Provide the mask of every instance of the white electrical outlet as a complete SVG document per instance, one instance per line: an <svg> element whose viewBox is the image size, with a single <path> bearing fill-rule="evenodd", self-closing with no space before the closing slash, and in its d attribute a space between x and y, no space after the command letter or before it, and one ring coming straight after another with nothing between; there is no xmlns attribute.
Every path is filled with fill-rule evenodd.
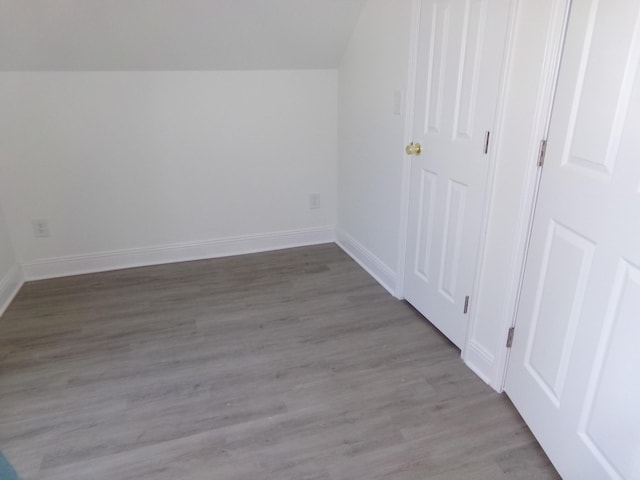
<svg viewBox="0 0 640 480"><path fill-rule="evenodd" d="M47 220L40 219L38 220L32 220L33 233L36 238L45 238L50 236L50 232L49 227Z"/></svg>
<svg viewBox="0 0 640 480"><path fill-rule="evenodd" d="M309 195L309 209L313 210L318 209L320 209L320 194L318 193L314 193Z"/></svg>

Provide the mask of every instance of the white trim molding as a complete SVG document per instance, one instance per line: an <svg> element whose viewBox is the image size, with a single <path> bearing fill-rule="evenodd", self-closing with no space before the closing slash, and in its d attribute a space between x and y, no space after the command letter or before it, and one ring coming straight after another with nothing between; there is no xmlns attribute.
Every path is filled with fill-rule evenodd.
<svg viewBox="0 0 640 480"><path fill-rule="evenodd" d="M397 287L397 275L383 262L378 257L347 233L337 228L335 235L336 237L336 243L383 287L394 297L401 298L396 295Z"/></svg>
<svg viewBox="0 0 640 480"><path fill-rule="evenodd" d="M471 339L466 344L462 353L465 364L486 383L490 385L498 391L502 391L493 384L493 371L495 364L495 356L490 352L484 348L477 342Z"/></svg>
<svg viewBox="0 0 640 480"><path fill-rule="evenodd" d="M23 272L21 266L16 264L10 269L4 277L0 279L0 317L4 313L22 286L24 282Z"/></svg>
<svg viewBox="0 0 640 480"><path fill-rule="evenodd" d="M24 276L26 280L35 280L106 271L154 265L231 256L327 243L333 243L335 239L334 227L319 227L315 228L222 238L202 242L174 244L144 248L123 250L45 259L23 264Z"/></svg>
<svg viewBox="0 0 640 480"><path fill-rule="evenodd" d="M568 26L572 0L551 0L543 61L540 67L540 79L533 120L534 130L532 128L527 157L529 166L526 176L520 204L517 227L516 247L513 258L510 282L513 286L512 293L509 297L511 301L505 304L505 314L503 318L501 339L498 340L498 347L491 385L501 393L504 389L510 353L511 351L499 342L506 340L509 328L515 327L523 282L528 251L542 170L537 165L537 159L540 152L540 140L548 138L557 84L559 77L566 33ZM536 8L539 8L539 3L535 2Z"/></svg>
<svg viewBox="0 0 640 480"><path fill-rule="evenodd" d="M404 144L406 145L413 141L413 133L415 109L416 79L418 64L418 58L420 23L422 4L421 0L412 0L410 33L409 54L405 105L406 104L404 124ZM397 269L397 278L395 294L397 298L404 298L404 278L406 263L407 234L409 222L409 213L411 173L411 158L402 151L402 184L400 204L400 225L398 238Z"/></svg>
<svg viewBox="0 0 640 480"><path fill-rule="evenodd" d="M488 235L488 231L492 218L492 210L495 204L496 186L500 159L503 148L505 123L509 106L507 98L513 75L513 68L518 16L520 9L520 0L510 0L507 21L507 28L499 84L499 91L494 122L492 126L492 141L496 147L491 149L485 186L486 190L482 211L481 232L478 248L473 285L471 296L477 301L483 293L484 283L492 280L487 272L496 268L487 260L487 250L488 242L492 240ZM472 303L465 341L461 354L462 358L466 365L484 381L496 390L501 391L494 381L495 354L480 342L476 335L479 322L477 310ZM497 348L499 340L494 338L494 344L490 347Z"/></svg>
<svg viewBox="0 0 640 480"><path fill-rule="evenodd" d="M499 106L499 125L495 151L499 162L504 166L509 165L509 185L518 187L509 190L493 191L488 208L488 222L495 227L483 241L483 253L479 259L469 326L463 357L466 365L498 392L503 391L509 353L506 343L509 328L514 325L526 258L529 235L541 171L537 164L540 143L547 135L570 4L570 0L514 0L515 14L515 30L511 34L505 81L510 98ZM517 74L522 75L518 61L525 58L530 70L536 74L529 77L536 86L523 91L523 85L517 79ZM501 265L496 263L496 254L491 258L485 248L489 244L500 245ZM515 125L523 132L523 137L515 139L507 133L510 124ZM532 9L542 17L532 24L528 13ZM497 207L513 203L516 207L508 212Z"/></svg>

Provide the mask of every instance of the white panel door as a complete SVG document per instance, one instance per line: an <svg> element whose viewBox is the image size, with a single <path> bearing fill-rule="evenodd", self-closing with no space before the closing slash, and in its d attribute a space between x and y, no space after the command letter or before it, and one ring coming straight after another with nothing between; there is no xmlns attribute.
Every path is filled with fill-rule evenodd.
<svg viewBox="0 0 640 480"><path fill-rule="evenodd" d="M422 154L412 156L409 217L403 296L461 349L468 324L464 301L472 289L485 195L489 156L486 152L486 134L494 124L505 45L510 0L422 0L421 9L413 140L423 145Z"/></svg>
<svg viewBox="0 0 640 480"><path fill-rule="evenodd" d="M507 374L506 391L561 474L566 480L640 479L640 72L640 2L636 0L573 0L549 135L546 162L543 170L512 351Z"/></svg>

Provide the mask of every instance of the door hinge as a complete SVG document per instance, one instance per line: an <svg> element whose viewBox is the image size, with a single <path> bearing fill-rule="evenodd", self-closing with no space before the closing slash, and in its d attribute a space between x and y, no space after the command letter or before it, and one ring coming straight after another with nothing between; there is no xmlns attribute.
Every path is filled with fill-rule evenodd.
<svg viewBox="0 0 640 480"><path fill-rule="evenodd" d="M512 347L514 335L515 327L511 327L508 332L508 335L506 345L507 348L511 348Z"/></svg>
<svg viewBox="0 0 640 480"><path fill-rule="evenodd" d="M485 135L485 139L483 152L484 154L488 154L489 149L490 135L490 131L486 131Z"/></svg>
<svg viewBox="0 0 640 480"><path fill-rule="evenodd" d="M468 310L470 297L468 296L465 297L464 310L463 314L467 314Z"/></svg>
<svg viewBox="0 0 640 480"><path fill-rule="evenodd" d="M546 154L547 144L547 140L543 138L540 143L539 155L538 160L538 166L541 167L544 165Z"/></svg>

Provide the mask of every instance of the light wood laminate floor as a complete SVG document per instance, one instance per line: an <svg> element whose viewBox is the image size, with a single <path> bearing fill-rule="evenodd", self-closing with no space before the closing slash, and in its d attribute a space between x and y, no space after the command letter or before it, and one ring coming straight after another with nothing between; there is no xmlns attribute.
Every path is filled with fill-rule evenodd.
<svg viewBox="0 0 640 480"><path fill-rule="evenodd" d="M462 364L457 350L407 304L393 299L334 244L244 256L133 269L27 283L0 321L0 447L25 480L251 480L457 480L555 479L559 477L506 397L496 394Z"/></svg>

